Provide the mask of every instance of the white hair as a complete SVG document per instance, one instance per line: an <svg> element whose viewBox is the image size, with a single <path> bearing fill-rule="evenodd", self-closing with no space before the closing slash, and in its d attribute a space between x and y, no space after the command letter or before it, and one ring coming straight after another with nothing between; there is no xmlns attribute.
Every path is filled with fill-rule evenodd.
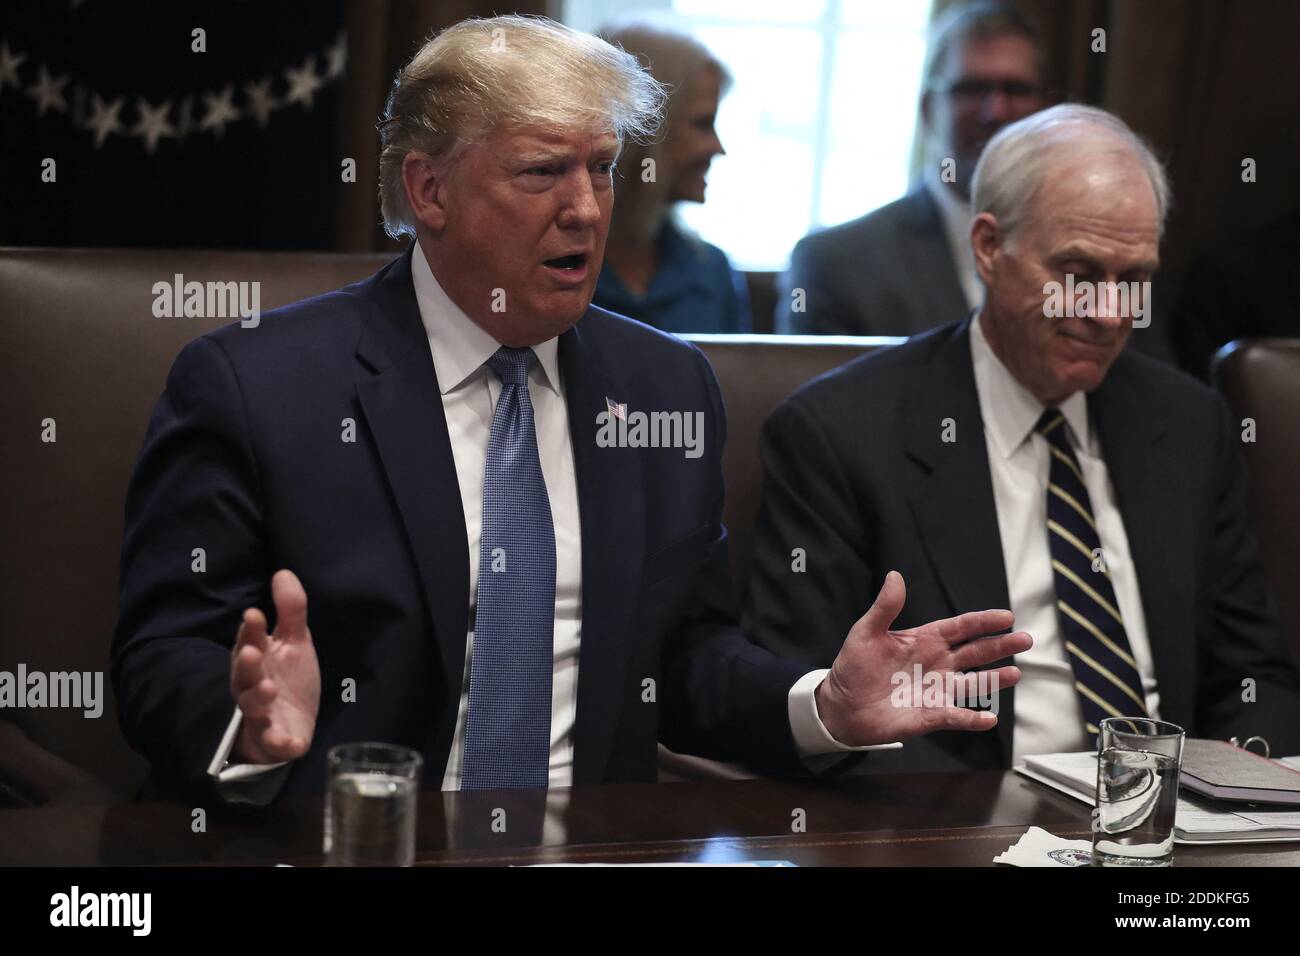
<svg viewBox="0 0 1300 956"><path fill-rule="evenodd" d="M1004 234L1010 235L1022 224L1049 168L1096 156L1130 156L1140 161L1150 182L1156 204L1159 231L1162 235L1171 197L1165 170L1147 143L1117 117L1098 108L1076 104L1063 104L1038 112L1002 128L986 145L973 174L971 207L973 216L985 212L993 214Z"/></svg>
<svg viewBox="0 0 1300 956"><path fill-rule="evenodd" d="M604 41L541 17L511 15L461 21L431 38L397 74L379 128L381 139L379 194L386 232L395 238L414 233L414 217L406 197L402 171L404 159L411 152L423 152L436 159L451 159L462 147L504 127L527 126L567 132L576 129L612 132L621 141L652 136L662 117L666 91L630 55Z"/></svg>

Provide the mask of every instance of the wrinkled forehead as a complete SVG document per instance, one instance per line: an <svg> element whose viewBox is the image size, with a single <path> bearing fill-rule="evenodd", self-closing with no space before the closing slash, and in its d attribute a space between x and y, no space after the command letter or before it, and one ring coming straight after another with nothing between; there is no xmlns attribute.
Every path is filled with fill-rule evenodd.
<svg viewBox="0 0 1300 956"><path fill-rule="evenodd" d="M494 154L504 158L523 156L577 157L581 155L616 154L620 151L622 143L615 131L607 125L597 124L558 125L544 124L513 123L497 126L483 140L485 147Z"/></svg>
<svg viewBox="0 0 1300 956"><path fill-rule="evenodd" d="M1090 146L1080 144L1077 149L1055 148L1034 186L1020 231L1034 234L1045 242L1059 242L1066 232L1088 232L1124 245L1158 247L1161 233L1160 211L1154 184L1143 162L1126 146L1105 144Z"/></svg>
<svg viewBox="0 0 1300 956"><path fill-rule="evenodd" d="M1050 220L1077 216L1107 218L1128 223L1133 229L1157 235L1159 230L1159 215L1155 189L1145 168L1137 157L1126 151L1106 153L1093 158L1081 157L1076 161L1050 165L1045 171L1034 197L1033 215Z"/></svg>

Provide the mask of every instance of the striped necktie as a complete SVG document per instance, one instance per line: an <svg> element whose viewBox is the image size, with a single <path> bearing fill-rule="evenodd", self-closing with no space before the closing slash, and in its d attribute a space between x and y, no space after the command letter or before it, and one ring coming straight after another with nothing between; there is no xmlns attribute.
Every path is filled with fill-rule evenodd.
<svg viewBox="0 0 1300 956"><path fill-rule="evenodd" d="M480 557L461 789L548 786L552 694L556 553L553 519L539 456L527 374L538 359L532 349L501 347L486 363L503 384L491 424L484 480Z"/></svg>
<svg viewBox="0 0 1300 956"><path fill-rule="evenodd" d="M1098 735L1100 721L1106 717L1147 716L1141 681L1102 552L1090 501L1078 461L1068 441L1066 419L1057 408L1047 408L1034 429L1047 440L1051 454L1046 513L1059 623L1072 669L1086 732L1092 736Z"/></svg>

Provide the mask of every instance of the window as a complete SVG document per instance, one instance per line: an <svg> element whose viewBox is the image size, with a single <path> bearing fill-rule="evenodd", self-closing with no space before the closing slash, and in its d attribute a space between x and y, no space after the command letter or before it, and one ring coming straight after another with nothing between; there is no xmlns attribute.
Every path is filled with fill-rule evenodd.
<svg viewBox="0 0 1300 956"><path fill-rule="evenodd" d="M903 195L907 187L931 0L664 0L630 4L599 0L564 0L560 14L567 24L593 31L608 21L642 14L694 36L726 64L736 79L719 112L718 131L728 155L715 159L709 175L708 201L702 206L684 202L678 208L684 222L727 252L737 269L770 270L785 268L792 246L811 229L846 221Z"/></svg>

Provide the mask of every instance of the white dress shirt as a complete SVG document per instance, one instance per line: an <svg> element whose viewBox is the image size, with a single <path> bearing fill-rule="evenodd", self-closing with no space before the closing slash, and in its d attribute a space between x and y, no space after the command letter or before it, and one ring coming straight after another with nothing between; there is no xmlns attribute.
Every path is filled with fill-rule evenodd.
<svg viewBox="0 0 1300 956"><path fill-rule="evenodd" d="M971 212L969 202L965 200L948 184L942 182L932 168L928 167L924 179L924 185L936 204L945 236L964 296L970 309L979 308L983 302L984 290L976 268L970 240Z"/></svg>
<svg viewBox="0 0 1300 956"><path fill-rule="evenodd" d="M436 280L421 250L417 248L412 258L413 281L421 318L428 337L450 438L466 526L469 561L469 627L456 726L441 789L459 790L473 646L473 626L478 580L484 474L492 419L502 385L485 364L500 344L456 306ZM539 360L529 374L529 395L533 406L539 456L553 517L556 546L556 578L549 787L568 787L572 784L573 750L581 627L581 535L576 476L564 387L558 364L558 338L553 338L532 347ZM899 743L851 748L836 741L823 726L816 709L815 690L827 670L811 671L792 686L786 703L796 748L811 768L820 769L846 751L898 747ZM242 802L269 802L268 784L257 782L281 764L226 766L242 718L238 707L209 768L227 795Z"/></svg>
<svg viewBox="0 0 1300 956"><path fill-rule="evenodd" d="M1071 667L1059 625L1046 516L1046 497L1050 466L1049 443L1033 429L1046 408L1014 378L989 346L979 318L971 323L970 342L1010 602L1017 628L1033 635L1034 647L1014 658L1023 675L1014 692L1013 762L1018 763L1025 755L1090 749ZM1082 471L1104 557L1142 684L1149 715L1158 719L1159 698L1137 577L1123 523L1095 430L1090 424L1085 393L1076 392L1059 406L1066 420L1069 439Z"/></svg>

